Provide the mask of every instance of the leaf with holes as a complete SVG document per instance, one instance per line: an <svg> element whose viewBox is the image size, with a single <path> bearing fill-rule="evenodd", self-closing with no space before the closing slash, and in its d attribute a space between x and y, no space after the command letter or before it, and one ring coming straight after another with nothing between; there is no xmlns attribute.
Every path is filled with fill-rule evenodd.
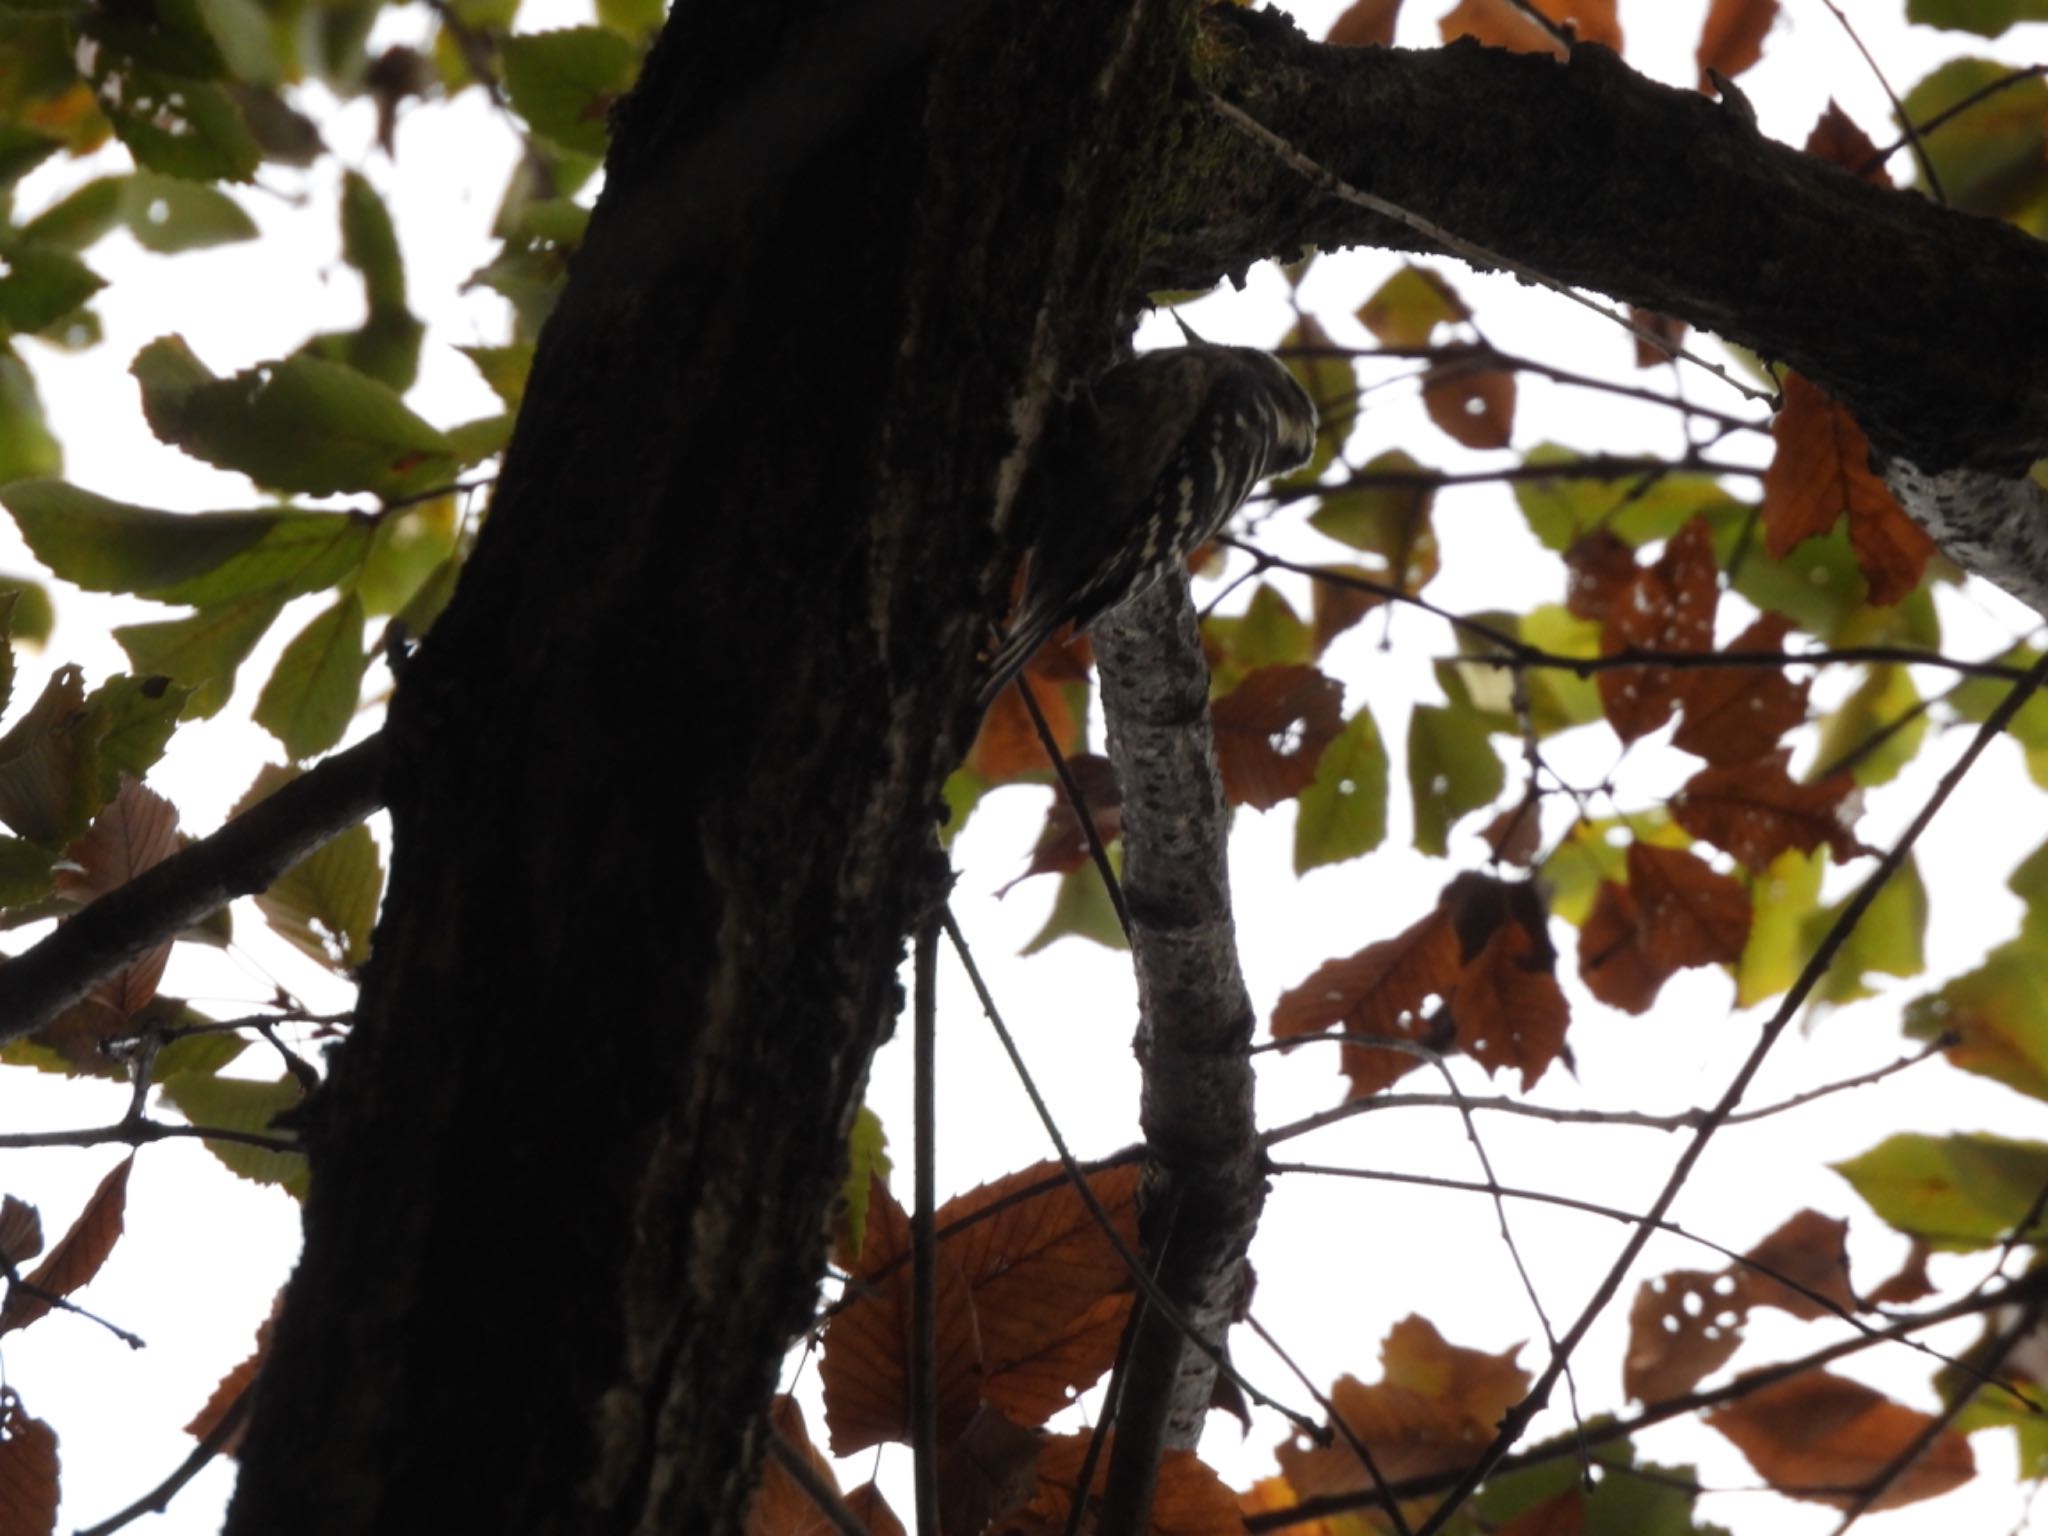
<svg viewBox="0 0 2048 1536"><path fill-rule="evenodd" d="M1517 393L1515 375L1510 371L1451 362L1433 366L1423 377L1422 398L1426 412L1437 427L1464 447L1481 450L1506 448L1511 440Z"/></svg>
<svg viewBox="0 0 2048 1536"><path fill-rule="evenodd" d="M1421 1041L1436 1028L1435 1011L1457 986L1461 964L1457 932L1449 914L1441 906L1393 938L1377 942L1351 956L1326 962L1278 999L1269 1024L1274 1040L1296 1039L1337 1028L1346 1035ZM1407 1053L1348 1044L1342 1047L1343 1070L1351 1077L1354 1098L1380 1090L1421 1064Z"/></svg>
<svg viewBox="0 0 2048 1536"><path fill-rule="evenodd" d="M1227 802L1264 810L1297 796L1315 782L1317 763L1341 729L1342 685L1308 665L1264 667L1252 672L1212 707L1218 765Z"/></svg>
<svg viewBox="0 0 2048 1536"><path fill-rule="evenodd" d="M1695 518L1673 535L1656 564L1639 570L1613 602L1602 627L1601 650L1607 657L1626 652L1703 652L1711 650L1718 597L1717 573L1709 528L1704 519ZM1632 742L1666 724L1680 699L1681 678L1667 667L1646 665L1603 671L1596 680L1608 720L1624 742Z"/></svg>
<svg viewBox="0 0 2048 1536"><path fill-rule="evenodd" d="M1674 745L1718 766L1742 763L1768 752L1786 732L1805 721L1810 683L1793 683L1778 665L1697 669L1679 676L1673 682L1684 716L1672 739ZM1780 615L1766 613L1723 649L1731 653L1781 651L1792 624Z"/></svg>
<svg viewBox="0 0 2048 1536"><path fill-rule="evenodd" d="M1740 1346L1748 1304L1734 1279L1724 1272L1685 1270L1646 1279L1639 1288L1630 1314L1628 1343L1623 1364L1623 1386L1629 1400L1648 1403L1685 1393L1732 1358Z"/></svg>
<svg viewBox="0 0 2048 1536"><path fill-rule="evenodd" d="M1638 929L1644 954L1655 967L1674 969L1737 961L1746 942L1751 916L1748 894L1738 880L1717 872L1691 852L1636 842L1628 850L1629 887L1639 905Z"/></svg>
<svg viewBox="0 0 2048 1536"><path fill-rule="evenodd" d="M1786 772L1791 750L1781 749L1765 757L1732 766L1705 768L1688 780L1671 806L1674 819L1692 835L1730 854L1755 873L1762 873L1780 856L1791 851L1807 853L1826 845L1840 862L1874 851L1855 839L1844 819L1854 815L1853 781L1846 773L1815 784L1799 784Z"/></svg>
<svg viewBox="0 0 2048 1536"><path fill-rule="evenodd" d="M1415 846L1424 853L1441 857L1447 852L1449 830L1458 819L1493 802L1505 787L1505 769L1493 747L1486 721L1472 710L1419 704L1411 713L1406 767L1414 806Z"/></svg>
<svg viewBox="0 0 2048 1536"><path fill-rule="evenodd" d="M1295 873L1358 857L1378 847L1385 838L1390 767L1386 749L1370 711L1362 708L1321 754L1314 782L1301 793L1294 838Z"/></svg>

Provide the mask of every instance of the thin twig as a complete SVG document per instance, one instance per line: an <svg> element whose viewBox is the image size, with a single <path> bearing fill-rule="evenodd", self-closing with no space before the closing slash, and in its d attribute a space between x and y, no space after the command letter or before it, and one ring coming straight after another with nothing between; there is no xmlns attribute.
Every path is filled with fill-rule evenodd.
<svg viewBox="0 0 2048 1536"><path fill-rule="evenodd" d="M807 1497L827 1523L842 1536L869 1536L868 1526L848 1509L839 1493L822 1476L802 1449L792 1444L782 1431L771 1424L767 1442L768 1453Z"/></svg>
<svg viewBox="0 0 2048 1536"><path fill-rule="evenodd" d="M1031 689L1021 674L1012 685L1019 690L1041 745L1081 830L1092 860L1104 884L1127 944L1131 939L1132 925L1122 888L1085 796Z"/></svg>
<svg viewBox="0 0 2048 1536"><path fill-rule="evenodd" d="M145 1514L164 1513L174 1496L214 1459L241 1428L248 1417L255 1383L251 1381L183 1462L159 1485L115 1515L97 1525L77 1531L74 1536L109 1536Z"/></svg>
<svg viewBox="0 0 2048 1536"><path fill-rule="evenodd" d="M1884 72L1847 17L1834 0L1821 0L1822 4L1835 18L1860 54L1889 101L1895 117L1902 125L1933 200L1945 206L1949 202L1933 163L1926 150L1919 133L1913 126L1902 101L1892 87Z"/></svg>
<svg viewBox="0 0 2048 1536"><path fill-rule="evenodd" d="M1324 1413L1332 1429L1360 1461L1379 1497L1379 1508L1387 1517L1399 1536L1411 1536L1410 1528L1398 1502L1390 1495L1388 1483L1367 1443L1339 1412L1334 1402L1316 1386L1308 1374L1252 1313L1247 1313L1245 1321L1255 1334L1281 1361L1312 1396Z"/></svg>

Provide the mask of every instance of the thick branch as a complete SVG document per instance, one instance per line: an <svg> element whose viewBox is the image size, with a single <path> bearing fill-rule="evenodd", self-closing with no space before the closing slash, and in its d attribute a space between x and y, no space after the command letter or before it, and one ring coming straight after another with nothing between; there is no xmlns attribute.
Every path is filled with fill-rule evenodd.
<svg viewBox="0 0 2048 1536"><path fill-rule="evenodd" d="M1121 789L1125 895L1130 914L1141 1011L1136 1048L1143 1070L1142 1123L1150 1156L1146 1189L1146 1240L1162 1289L1212 1344L1220 1344L1241 1300L1243 1261L1265 1197L1248 1050L1254 1019L1237 958L1227 873L1228 816L1217 773L1202 652L1184 580L1162 581L1098 627L1095 638L1112 759ZM1154 1311L1142 1314L1125 1377L1104 1530L1140 1527L1144 1508L1137 1492L1161 1446L1193 1447L1213 1393L1215 1364Z"/></svg>
<svg viewBox="0 0 2048 1536"><path fill-rule="evenodd" d="M52 1022L62 1010L141 954L203 919L236 897L266 890L291 866L383 805L383 737L374 736L323 762L201 839L62 922L52 934L0 966L0 1042L16 1038Z"/></svg>
<svg viewBox="0 0 2048 1536"><path fill-rule="evenodd" d="M1722 105L1639 77L1605 49L1581 44L1568 63L1461 43L1427 52L1321 47L1276 13L1215 6L1204 17L1216 91L1349 183L1548 276L1678 317L1801 370L1851 405L1881 449L1932 472L1965 464L2011 477L2048 451L2048 355L2011 339L2048 334L2048 248L2003 223L1952 212L1911 194L1877 187L1758 134ZM1359 244L1427 250L1413 230L1315 190L1301 176L1210 113L1186 202L1160 226L1143 278L1150 288L1205 286L1275 251Z"/></svg>

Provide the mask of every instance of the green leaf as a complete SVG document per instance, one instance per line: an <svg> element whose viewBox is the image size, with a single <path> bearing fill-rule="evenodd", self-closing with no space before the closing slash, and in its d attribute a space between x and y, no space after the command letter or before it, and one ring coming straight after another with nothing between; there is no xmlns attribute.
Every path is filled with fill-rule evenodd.
<svg viewBox="0 0 2048 1536"><path fill-rule="evenodd" d="M510 410L516 411L521 402L533 360L534 346L528 342L496 347L482 346L461 346L456 349L470 359L489 386Z"/></svg>
<svg viewBox="0 0 2048 1536"><path fill-rule="evenodd" d="M61 447L48 430L32 375L11 346L0 345L0 485L27 477L56 474L63 468Z"/></svg>
<svg viewBox="0 0 2048 1536"><path fill-rule="evenodd" d="M15 667L12 640L17 612L21 606L22 595L20 591L8 589L0 583L0 714L11 700L15 676Z"/></svg>
<svg viewBox="0 0 2048 1536"><path fill-rule="evenodd" d="M100 800L111 800L118 791L123 773L141 780L162 757L192 690L161 675L139 677L116 674L87 697L88 726L97 742Z"/></svg>
<svg viewBox="0 0 2048 1536"><path fill-rule="evenodd" d="M185 514L117 503L61 481L41 480L0 488L0 502L12 513L30 550L56 574L88 590L135 593L164 602L203 607L257 595L289 597L328 587L362 564L377 531L370 519L347 514L284 508Z"/></svg>
<svg viewBox="0 0 2048 1536"><path fill-rule="evenodd" d="M112 633L127 654L138 674L163 674L194 689L185 706L186 718L207 718L217 713L231 695L237 670L283 608L285 599L258 593L202 609L187 618L118 627Z"/></svg>
<svg viewBox="0 0 2048 1536"><path fill-rule="evenodd" d="M1908 0L1906 14L1908 21L1948 29L1969 31L1987 38L1997 37L2021 20L2048 20L2048 0Z"/></svg>
<svg viewBox="0 0 2048 1536"><path fill-rule="evenodd" d="M1300 795L1294 842L1295 873L1360 856L1378 847L1386 835L1390 766L1387 752L1371 713L1362 707L1319 758L1314 782Z"/></svg>
<svg viewBox="0 0 2048 1536"><path fill-rule="evenodd" d="M595 10L600 23L632 40L643 43L659 30L665 15L666 8L662 0L596 0Z"/></svg>
<svg viewBox="0 0 2048 1536"><path fill-rule="evenodd" d="M1978 968L1953 979L1936 993L1913 1001L1904 1012L1903 1029L1910 1038L1931 1041L1953 1032L1960 1040L1945 1053L1951 1065L1983 1075L2035 1098L2048 1099L2048 939L2038 931L1992 951Z"/></svg>
<svg viewBox="0 0 2048 1536"><path fill-rule="evenodd" d="M1375 577L1410 593L1419 592L1439 571L1442 558L1431 520L1433 488L1361 485L1327 493L1308 521L1321 532L1356 549L1380 556L1383 568ZM1377 474L1428 474L1427 468L1401 450L1391 450L1374 457L1359 472L1362 477Z"/></svg>
<svg viewBox="0 0 2048 1536"><path fill-rule="evenodd" d="M1128 949L1114 906L1093 862L1060 876L1053 907L1043 927L1020 952L1024 955L1036 954L1062 937L1073 936L1089 939L1112 950ZM1121 844L1109 848L1113 868L1121 868Z"/></svg>
<svg viewBox="0 0 2048 1536"><path fill-rule="evenodd" d="M31 648L40 647L48 640L54 624L54 609L45 586L33 579L0 571L0 593L13 600L8 617L7 632L15 642ZM4 708L5 696L0 694L0 708ZM11 656L8 670L11 677Z"/></svg>
<svg viewBox="0 0 2048 1536"><path fill-rule="evenodd" d="M1633 546L1667 538L1697 515L1729 505L1733 498L1711 477L1671 473L1644 487L1642 475L1619 479L1540 479L1515 482L1514 495L1532 532L1549 549L1563 551L1594 528L1604 528ZM1535 446L1523 456L1528 466L1567 465L1587 457L1563 446L1547 443Z"/></svg>
<svg viewBox="0 0 2048 1536"><path fill-rule="evenodd" d="M1902 665L1872 666L1869 676L1839 709L1822 721L1817 761L1821 776L1848 769L1859 785L1873 786L1890 781L1915 757L1927 729L1927 718L1911 676Z"/></svg>
<svg viewBox="0 0 2048 1536"><path fill-rule="evenodd" d="M257 224L238 203L214 187L172 177L141 172L121 180L121 215L140 245L157 254L170 254L253 240L260 234Z"/></svg>
<svg viewBox="0 0 2048 1536"><path fill-rule="evenodd" d="M515 419L511 413L502 413L456 425L448 430L447 435L452 455L459 465L468 467L503 452L509 443Z"/></svg>
<svg viewBox="0 0 2048 1536"><path fill-rule="evenodd" d="M2005 733L2020 744L2029 773L2037 785L2048 787L2048 698L2038 692L2026 701L2005 728ZM1979 725L1986 721L2016 684L2001 679L1976 677L1964 680L1955 690L1950 700L1959 718ZM2040 653L2031 647L2019 646L1999 658L2006 665L2022 669L2031 668L2039 659Z"/></svg>
<svg viewBox="0 0 2048 1536"><path fill-rule="evenodd" d="M1928 911L1927 894L1913 857L1909 855L1880 891L1846 939L1811 995L1815 1003L1840 1003L1874 995L1863 979L1873 972L1904 978L1918 975L1925 969L1924 940ZM1845 901L1808 916L1803 939L1807 954L1813 952L1846 905Z"/></svg>
<svg viewBox="0 0 2048 1536"><path fill-rule="evenodd" d="M2048 118L2048 82L2038 77L2016 81L1964 110L1922 140L1950 205L1959 210L2012 220L2039 233L2044 206L2048 206L2048 156L2044 153L2044 118ZM1923 123L2014 73L2011 66L1992 60L1962 58L1943 65L1905 95L1904 110L1911 122Z"/></svg>
<svg viewBox="0 0 2048 1536"><path fill-rule="evenodd" d="M1505 769L1492 747L1485 720L1473 711L1419 704L1411 715L1408 743L1408 776L1414 804L1416 848L1429 855L1445 855L1449 827L1463 815L1493 802L1505 785Z"/></svg>
<svg viewBox="0 0 2048 1536"><path fill-rule="evenodd" d="M873 1179L885 1182L892 1165L886 1149L888 1140L880 1119L866 1104L860 1105L848 1137L847 1173L842 1185L835 1226L841 1262L851 1262L863 1249Z"/></svg>
<svg viewBox="0 0 2048 1536"><path fill-rule="evenodd" d="M344 260L362 274L369 306L374 310L386 308L405 309L408 304L404 266L393 223L383 200L365 178L351 169L344 177L340 208Z"/></svg>
<svg viewBox="0 0 2048 1536"><path fill-rule="evenodd" d="M358 823L298 862L254 900L274 931L322 965L342 973L352 973L368 959L377 911L383 888L383 871L375 842L367 828ZM300 769L267 764L233 809L239 814L298 776Z"/></svg>
<svg viewBox="0 0 2048 1536"><path fill-rule="evenodd" d="M123 222L122 187L125 177L105 176L89 181L53 204L22 227L19 233L22 240L75 252L89 248Z"/></svg>
<svg viewBox="0 0 2048 1536"><path fill-rule="evenodd" d="M299 1106L305 1096L297 1080L287 1075L272 1083L220 1077L205 1072L185 1071L166 1078L160 1084L163 1096L194 1126L263 1134L292 1140L291 1134L272 1125L275 1116ZM260 1183L277 1185L301 1201L309 1188L309 1169L303 1154L278 1152L237 1142L206 1140L203 1145L236 1175Z"/></svg>
<svg viewBox="0 0 2048 1536"><path fill-rule="evenodd" d="M436 497L383 518L377 525L355 586L367 616L393 615L403 609L455 551L460 520L454 495Z"/></svg>
<svg viewBox="0 0 2048 1536"><path fill-rule="evenodd" d="M106 284L77 257L61 247L21 243L0 251L0 326L16 332L35 332L71 313Z"/></svg>
<svg viewBox="0 0 2048 1536"><path fill-rule="evenodd" d="M1531 723L1539 738L1603 719L1604 708L1595 679L1560 669L1529 669L1524 675L1524 690ZM1600 655L1600 624L1574 617L1562 604L1544 604L1523 615L1516 626L1519 639L1555 655L1589 659Z"/></svg>
<svg viewBox="0 0 2048 1536"><path fill-rule="evenodd" d="M639 49L616 33L601 27L579 27L507 37L502 46L506 90L514 108L538 133L569 149L602 156L608 147L608 120L611 107L631 86L639 67Z"/></svg>
<svg viewBox="0 0 2048 1536"><path fill-rule="evenodd" d="M213 82L141 67L119 67L105 73L98 99L116 134L142 168L193 181L250 181L262 154L231 93Z"/></svg>
<svg viewBox="0 0 2048 1536"><path fill-rule="evenodd" d="M1263 581L1254 589L1244 615L1233 617L1212 615L1203 621L1204 635L1221 653L1212 668L1211 697L1224 697L1249 672L1265 666L1305 663L1312 659L1313 632L1275 588Z"/></svg>
<svg viewBox="0 0 2048 1536"><path fill-rule="evenodd" d="M2048 1146L1979 1134L1940 1137L1901 1133L1848 1161L1832 1165L1889 1226L1940 1251L1968 1252L1992 1246L2014 1235L2025 1241L2040 1242L2045 1230L2035 1201L2048 1182ZM2015 1231L2031 1215L2034 1221L2025 1234Z"/></svg>
<svg viewBox="0 0 2048 1536"><path fill-rule="evenodd" d="M214 378L176 336L153 341L139 353L131 369L142 385L145 416L159 438L209 463L247 474L260 485L283 491L318 494L365 490L390 500L450 481L455 470L449 439L405 407L393 389L346 366L299 355L222 380Z"/></svg>
<svg viewBox="0 0 2048 1536"><path fill-rule="evenodd" d="M1627 883L1626 850L1631 841L1672 849L1691 849L1693 838L1671 821L1668 813L1661 808L1628 816L1578 821L1540 868L1540 878L1550 897L1550 911L1574 926L1583 926L1589 914L1602 882Z"/></svg>
<svg viewBox="0 0 2048 1536"><path fill-rule="evenodd" d="M1824 847L1809 855L1791 848L1776 857L1765 872L1749 880L1753 916L1746 945L1736 967L1736 1007L1745 1008L1789 990L1811 952L1808 923L1816 909L1827 856Z"/></svg>
<svg viewBox="0 0 2048 1536"><path fill-rule="evenodd" d="M1360 399L1357 371L1353 360L1342 354L1317 320L1303 314L1281 343L1282 361L1315 403L1319 423L1315 447L1308 463L1274 481L1277 487L1290 488L1314 484L1334 462L1356 423Z"/></svg>
<svg viewBox="0 0 2048 1536"><path fill-rule="evenodd" d="M53 864L60 855L58 850L17 838L0 836L0 909L14 908L43 900L51 894L53 887Z"/></svg>
<svg viewBox="0 0 2048 1536"><path fill-rule="evenodd" d="M340 741L355 713L367 660L363 640L365 616L361 599L351 592L312 620L287 646L255 704L253 719L280 740L292 759L302 761L322 753Z"/></svg>

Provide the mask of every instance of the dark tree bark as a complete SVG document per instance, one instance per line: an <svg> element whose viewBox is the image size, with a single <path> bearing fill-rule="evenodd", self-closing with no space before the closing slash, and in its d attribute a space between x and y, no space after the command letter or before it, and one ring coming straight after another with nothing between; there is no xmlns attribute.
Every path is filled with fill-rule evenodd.
<svg viewBox="0 0 2048 1536"><path fill-rule="evenodd" d="M400 684L388 744L395 871L356 1030L308 1127L315 1172L302 1260L263 1382L229 1531L725 1532L736 1528L759 1449L761 1414L785 1341L809 1319L847 1119L895 1011L901 937L942 886L930 829L1004 558L1013 493L1054 392L1111 353L1144 286L1229 272L1302 241L1414 244L1411 235L1321 195L1212 114L1191 70L1356 183L1557 275L1719 326L1831 384L1919 463L2004 469L2048 438L2039 356L2005 357L2003 337L2042 333L2043 259L2016 235L1821 174L1594 54L1567 67L1462 48L1426 56L1326 51L1236 11L1198 25L1189 0L1076 0L1058 5L681 0L617 129L605 192L541 351L486 534L459 594ZM1975 448L1961 396L1894 373L1935 363L1978 380ZM1856 251L1870 294L1798 266L1819 249ZM1946 304L1938 339L1897 335L1914 308ZM1911 242L1896 271L1869 258L1894 240Z"/></svg>

